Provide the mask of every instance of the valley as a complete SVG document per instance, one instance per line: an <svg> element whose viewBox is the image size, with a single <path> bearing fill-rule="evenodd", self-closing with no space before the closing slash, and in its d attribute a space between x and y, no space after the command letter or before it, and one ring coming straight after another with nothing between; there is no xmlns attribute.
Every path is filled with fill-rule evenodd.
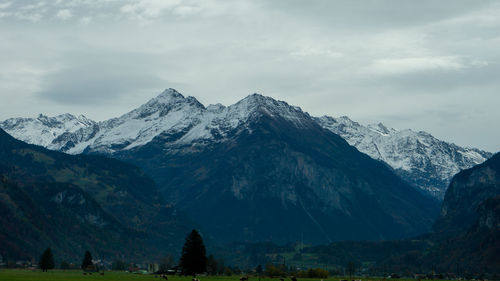
<svg viewBox="0 0 500 281"><path fill-rule="evenodd" d="M183 235L191 228L201 228L210 253L230 264L248 269L260 265L285 263L294 268L324 267L334 275L342 275L348 263L355 265L359 274L384 275L391 273L429 272L433 267L442 272L454 272L453 265L470 274L479 263L488 267L475 272L496 272L496 201L482 202L498 195L497 155L475 149L463 148L436 139L427 133L389 129L381 124L365 127L347 118L312 117L298 107L256 93L229 107L218 105L206 107L192 97L185 97L173 89L168 89L157 97L121 117L99 122L68 114L52 117L9 119L0 123L6 132L1 132L2 209L4 213L1 252L4 257L21 259L31 257L46 245L54 245L61 258L73 260L77 250L92 249L102 259L110 261L116 259L154 261L167 253L178 256ZM445 259L442 255L456 251L450 243L465 245L462 249L471 258L468 262ZM490 252L482 253L471 243L491 243ZM122 250L123 243L132 243L134 247ZM442 188L451 180L449 191ZM20 232L24 233L21 240L15 236ZM13 139L7 131L22 140Z"/></svg>

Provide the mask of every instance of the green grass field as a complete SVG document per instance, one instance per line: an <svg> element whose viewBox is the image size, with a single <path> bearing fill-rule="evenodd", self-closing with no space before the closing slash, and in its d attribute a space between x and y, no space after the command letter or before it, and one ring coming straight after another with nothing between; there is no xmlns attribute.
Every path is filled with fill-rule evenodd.
<svg viewBox="0 0 500 281"><path fill-rule="evenodd" d="M154 275L142 275L123 272L105 272L103 277L99 274L95 273L91 275L83 275L82 270L68 270L64 271L60 270L51 270L47 272L42 272L39 270L34 271L28 270L4 269L0 271L0 281L19 281L23 280L29 281L33 280L50 281L97 280L124 280L122 281L131 280L160 280L160 278L155 278Z"/></svg>
<svg viewBox="0 0 500 281"><path fill-rule="evenodd" d="M153 275L145 275L122 272L106 271L103 276L95 273L91 275L83 275L82 270L68 270L64 271L60 270L52 270L48 272L42 272L39 270L33 271L29 270L3 269L0 272L0 281L30 281L34 280L47 281L67 281L90 280L100 280L104 281L113 280L119 281L136 280L155 280L160 281L162 279ZM199 276L200 281L239 281L240 276ZM169 281L191 281L192 277L171 276L167 277ZM367 278L357 277L354 279L360 279L364 281L370 280L368 281L383 280L379 278ZM338 281L345 278L334 277L324 279L324 281ZM261 278L260 281L279 281L279 278ZM299 280L316 281L320 281L320 279L309 279L299 278ZM250 277L250 281L258 281L259 277ZM400 281L412 280L414 279L396 279ZM285 281L291 281L288 277Z"/></svg>

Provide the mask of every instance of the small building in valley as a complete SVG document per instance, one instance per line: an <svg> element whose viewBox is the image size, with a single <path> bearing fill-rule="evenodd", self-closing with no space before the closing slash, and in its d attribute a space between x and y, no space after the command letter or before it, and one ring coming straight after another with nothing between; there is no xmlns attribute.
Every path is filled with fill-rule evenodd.
<svg viewBox="0 0 500 281"><path fill-rule="evenodd" d="M159 270L159 264L148 264L147 272L148 271L150 273L158 272Z"/></svg>

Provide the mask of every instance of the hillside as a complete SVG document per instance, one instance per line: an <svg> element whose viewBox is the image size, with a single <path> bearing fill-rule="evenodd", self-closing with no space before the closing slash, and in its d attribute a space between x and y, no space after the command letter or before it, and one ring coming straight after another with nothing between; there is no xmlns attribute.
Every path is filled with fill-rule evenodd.
<svg viewBox="0 0 500 281"><path fill-rule="evenodd" d="M0 130L0 171L2 192L1 203L2 213L11 215L2 216L2 227L0 234L3 238L0 251L9 253L5 255L36 256L46 247L50 246L64 257L79 257L85 249L91 249L97 256L110 258L119 256L156 258L166 251L174 251L182 242L182 237L188 231L189 223L162 199L153 181L144 174L140 169L120 161L99 156L78 155L74 156L52 151L16 140Z"/></svg>

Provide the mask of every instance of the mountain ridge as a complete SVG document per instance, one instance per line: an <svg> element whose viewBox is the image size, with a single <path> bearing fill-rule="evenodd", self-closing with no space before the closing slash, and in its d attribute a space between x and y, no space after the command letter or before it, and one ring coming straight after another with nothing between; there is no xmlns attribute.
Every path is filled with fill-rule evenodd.
<svg viewBox="0 0 500 281"><path fill-rule="evenodd" d="M173 203L199 223L212 235L216 234L224 241L290 241L297 240L301 231L305 240L313 242L349 239L386 239L421 233L427 229L433 218L436 204L402 181L385 166L358 151L339 136L322 128L310 117L293 109L291 113L303 114L303 119L299 124L295 118L282 118L265 110L257 111L235 129L226 131L225 141L206 144L196 144L173 148L161 135L144 146L119 152L114 156L142 167L157 181L168 201Z"/></svg>
<svg viewBox="0 0 500 281"><path fill-rule="evenodd" d="M303 118L297 116L303 113L310 117L308 113L295 106L256 93L248 96L230 106L215 104L206 107L193 97L185 97L174 89L169 88L137 108L118 117L98 122L93 121L81 115L77 117L67 114L50 117L41 115L37 118L10 118L0 123L0 127L21 140L71 154L86 153L102 153L110 155L117 152L143 146L159 136L172 147L186 147L192 144L205 145L222 140L256 112L261 111L280 116L293 121L299 126ZM483 162L493 154L478 149L461 147L454 144L439 140L428 133L421 131L416 132L409 129L398 131L381 123L364 126L344 116L336 117L312 117L319 125L341 136L360 151L375 159L385 162L400 176L413 185L441 201L452 176L462 170Z"/></svg>
<svg viewBox="0 0 500 281"><path fill-rule="evenodd" d="M167 201L191 217L212 235L221 236L224 241L289 241L297 238L298 231L303 232L306 240L314 243L348 239L390 239L407 237L428 231L438 209L436 201L424 195L395 175L389 166L362 153L343 138L320 124L317 119L295 106L258 94L252 94L230 106L212 105L205 107L193 97L185 97L173 89L167 89L159 95L133 110L119 117L89 124L56 136L48 147L69 153L100 154L126 161L140 167L157 182L160 191ZM387 133L389 129L379 125L377 129ZM280 228L275 224L280 221Z"/></svg>
<svg viewBox="0 0 500 281"><path fill-rule="evenodd" d="M158 137L174 149L180 148L195 149L193 145L202 146L222 141L230 135L257 112L266 112L273 116L280 116L302 127L304 119L303 114L314 119L321 126L344 138L351 145L375 159L383 161L393 168L396 173L411 184L422 189L426 193L442 201L446 189L453 175L463 169L469 168L486 160L492 154L476 149L469 149L439 140L426 132L407 130L398 131L381 124L364 126L345 117L312 117L298 107L292 106L285 102L257 94L250 95L230 106L224 106L220 104L205 106L192 96L185 97L174 89L167 89L159 95L133 110L118 117L99 122L89 121L80 127L70 126L64 131L29 124L30 119L13 118L0 122L0 126L16 137L28 142L42 145L50 149L73 154L84 153L101 153L109 155L143 146ZM45 134L53 135L52 139L39 140L36 136Z"/></svg>
<svg viewBox="0 0 500 281"><path fill-rule="evenodd" d="M410 129L398 130L388 127L381 123L364 126L344 116L337 118L323 116L316 119L323 127L343 137L347 142L373 158L384 162L394 169L396 173L411 184L419 187L427 193L441 200L444 198L445 191L454 175L460 171L481 163L493 155L492 154L478 149L461 147L452 143L442 141L423 131L416 132Z"/></svg>

